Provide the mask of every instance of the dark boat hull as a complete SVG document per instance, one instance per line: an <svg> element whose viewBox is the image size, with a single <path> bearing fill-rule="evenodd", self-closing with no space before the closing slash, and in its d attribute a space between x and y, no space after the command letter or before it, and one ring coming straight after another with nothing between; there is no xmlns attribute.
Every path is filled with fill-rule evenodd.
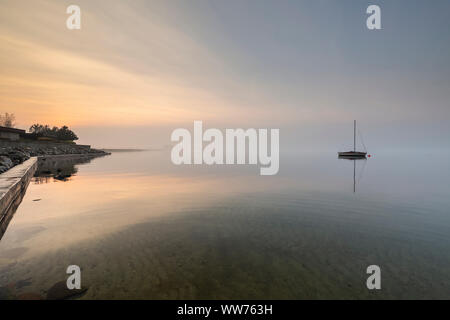
<svg viewBox="0 0 450 320"><path fill-rule="evenodd" d="M341 157L361 158L365 158L367 153L365 152L347 151L349 152L338 152L338 156Z"/></svg>

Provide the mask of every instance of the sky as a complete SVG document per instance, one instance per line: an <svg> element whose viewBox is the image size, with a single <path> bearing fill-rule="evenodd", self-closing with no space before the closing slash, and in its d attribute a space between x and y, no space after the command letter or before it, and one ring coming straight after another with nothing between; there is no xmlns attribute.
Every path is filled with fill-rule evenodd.
<svg viewBox="0 0 450 320"><path fill-rule="evenodd" d="M0 0L0 112L14 113L19 128L27 128L34 123L72 127L80 137L79 142L99 147L124 147L157 148L170 144L170 132L178 127L192 128L193 120L202 120L205 127L232 128L280 128L281 148L336 149L352 143L352 120L357 119L367 147L375 149L449 147L450 127L450 1L444 0L350 1L313 0L303 1L223 0L157 1L91 0L51 1ZM66 29L66 7L76 3L81 9L81 30ZM366 9L371 3L381 7L381 30L368 30Z"/></svg>

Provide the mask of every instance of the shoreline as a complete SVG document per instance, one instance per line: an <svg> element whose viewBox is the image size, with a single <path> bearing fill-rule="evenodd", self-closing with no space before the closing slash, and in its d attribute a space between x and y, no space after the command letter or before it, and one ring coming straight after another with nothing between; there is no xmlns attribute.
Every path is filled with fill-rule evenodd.
<svg viewBox="0 0 450 320"><path fill-rule="evenodd" d="M0 174L4 173L16 166L33 157L63 156L68 155L108 155L111 153L92 148L90 145L82 145L59 142L46 142L30 140L12 141L0 141Z"/></svg>

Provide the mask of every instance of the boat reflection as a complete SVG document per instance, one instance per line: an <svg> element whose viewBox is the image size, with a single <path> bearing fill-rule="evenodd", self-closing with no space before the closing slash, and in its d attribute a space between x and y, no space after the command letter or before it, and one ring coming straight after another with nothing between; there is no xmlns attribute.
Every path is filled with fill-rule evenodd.
<svg viewBox="0 0 450 320"><path fill-rule="evenodd" d="M353 191L355 194L356 190L356 161L360 161L361 160L366 161L367 159L365 155L363 156L357 155L359 156L344 155L340 155L339 154L338 159L350 160L353 161ZM365 165L365 162L364 163Z"/></svg>

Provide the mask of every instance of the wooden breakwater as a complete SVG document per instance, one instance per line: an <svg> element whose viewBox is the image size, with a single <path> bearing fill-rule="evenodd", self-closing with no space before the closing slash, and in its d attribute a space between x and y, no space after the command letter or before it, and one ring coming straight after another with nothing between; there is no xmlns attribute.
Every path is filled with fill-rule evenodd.
<svg viewBox="0 0 450 320"><path fill-rule="evenodd" d="M37 157L33 157L1 174L0 175L0 240L2 237L17 208L21 202L31 179L37 169L38 161Z"/></svg>

